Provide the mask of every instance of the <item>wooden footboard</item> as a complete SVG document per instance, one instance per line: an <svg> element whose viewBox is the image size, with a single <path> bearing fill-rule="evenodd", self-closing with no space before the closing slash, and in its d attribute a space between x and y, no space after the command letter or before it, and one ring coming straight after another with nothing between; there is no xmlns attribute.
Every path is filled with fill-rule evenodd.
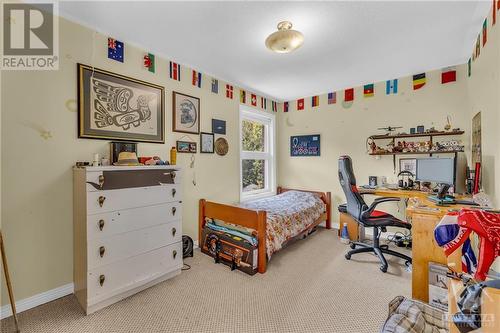
<svg viewBox="0 0 500 333"><path fill-rule="evenodd" d="M223 204L207 201L204 199L200 199L199 204L199 222L198 239L199 247L202 248L202 231L205 226L206 218L211 218L253 229L255 230L255 235L258 241L258 264L257 268L259 273L265 273L267 268L266 253L266 226L267 216L265 211L259 211ZM326 212L319 217L313 224L303 231L304 234L308 232L313 228L325 220L327 229L331 228L331 192L303 191L314 193L320 196L326 207ZM277 194L292 190L288 188L278 187Z"/></svg>

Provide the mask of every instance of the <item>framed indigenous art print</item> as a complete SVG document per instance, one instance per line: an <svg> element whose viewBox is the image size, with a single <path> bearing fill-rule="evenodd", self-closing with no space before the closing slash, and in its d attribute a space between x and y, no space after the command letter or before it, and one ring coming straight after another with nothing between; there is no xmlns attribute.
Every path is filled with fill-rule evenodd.
<svg viewBox="0 0 500 333"><path fill-rule="evenodd" d="M197 134L200 132L200 99L196 97L191 96L173 91L173 130L175 132L179 132Z"/></svg>
<svg viewBox="0 0 500 333"><path fill-rule="evenodd" d="M78 63L78 100L79 138L90 138L94 139L119 140L161 143L165 143L164 118L164 87L106 71Z"/></svg>

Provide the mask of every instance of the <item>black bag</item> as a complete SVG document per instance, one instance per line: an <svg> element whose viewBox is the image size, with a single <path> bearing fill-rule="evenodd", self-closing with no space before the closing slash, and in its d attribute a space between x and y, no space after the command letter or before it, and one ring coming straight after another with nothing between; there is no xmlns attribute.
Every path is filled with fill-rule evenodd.
<svg viewBox="0 0 500 333"><path fill-rule="evenodd" d="M460 295L457 304L459 312L453 315L452 320L461 333L466 333L477 329L481 327L481 296L482 290L486 287L500 289L500 280L493 280L487 282L479 283L466 287Z"/></svg>

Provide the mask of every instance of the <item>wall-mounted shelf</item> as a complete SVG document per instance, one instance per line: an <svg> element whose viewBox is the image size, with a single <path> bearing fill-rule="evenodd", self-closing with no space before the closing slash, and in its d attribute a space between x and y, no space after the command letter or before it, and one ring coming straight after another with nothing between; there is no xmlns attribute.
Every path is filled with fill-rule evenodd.
<svg viewBox="0 0 500 333"><path fill-rule="evenodd" d="M444 154L449 153L454 154L460 152L465 152L462 150L454 150L452 151L437 151L417 152L388 152L374 153L370 153L368 154L374 156L391 155L408 155L427 154Z"/></svg>
<svg viewBox="0 0 500 333"><path fill-rule="evenodd" d="M384 135L373 135L368 138L375 140L380 139L392 139L403 138L424 137L446 136L460 135L464 134L464 131L456 131L446 132L441 132L420 133L410 134L404 134L392 135L388 134Z"/></svg>
<svg viewBox="0 0 500 333"><path fill-rule="evenodd" d="M396 139L407 138L429 137L431 146L433 145L433 137L442 136L452 136L461 135L465 132L460 130L458 131L452 131L430 132L423 133L405 134L399 134L373 135L369 137L369 139L376 140L392 140L394 147L395 145ZM393 163L394 173L396 173L396 155L415 155L428 154L430 157L434 154L455 154L455 164L456 162L458 152L463 152L463 150L453 150L451 151L437 151L415 152L389 152L369 153L369 155L376 156L393 156Z"/></svg>

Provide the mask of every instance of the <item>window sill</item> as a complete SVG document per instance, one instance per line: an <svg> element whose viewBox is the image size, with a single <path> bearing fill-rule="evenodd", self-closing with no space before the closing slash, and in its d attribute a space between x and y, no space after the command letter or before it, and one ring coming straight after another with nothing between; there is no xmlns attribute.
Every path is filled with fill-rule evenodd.
<svg viewBox="0 0 500 333"><path fill-rule="evenodd" d="M259 192L254 194L240 194L240 203L246 202L254 200L272 196L276 195L276 191L267 191L263 192Z"/></svg>

